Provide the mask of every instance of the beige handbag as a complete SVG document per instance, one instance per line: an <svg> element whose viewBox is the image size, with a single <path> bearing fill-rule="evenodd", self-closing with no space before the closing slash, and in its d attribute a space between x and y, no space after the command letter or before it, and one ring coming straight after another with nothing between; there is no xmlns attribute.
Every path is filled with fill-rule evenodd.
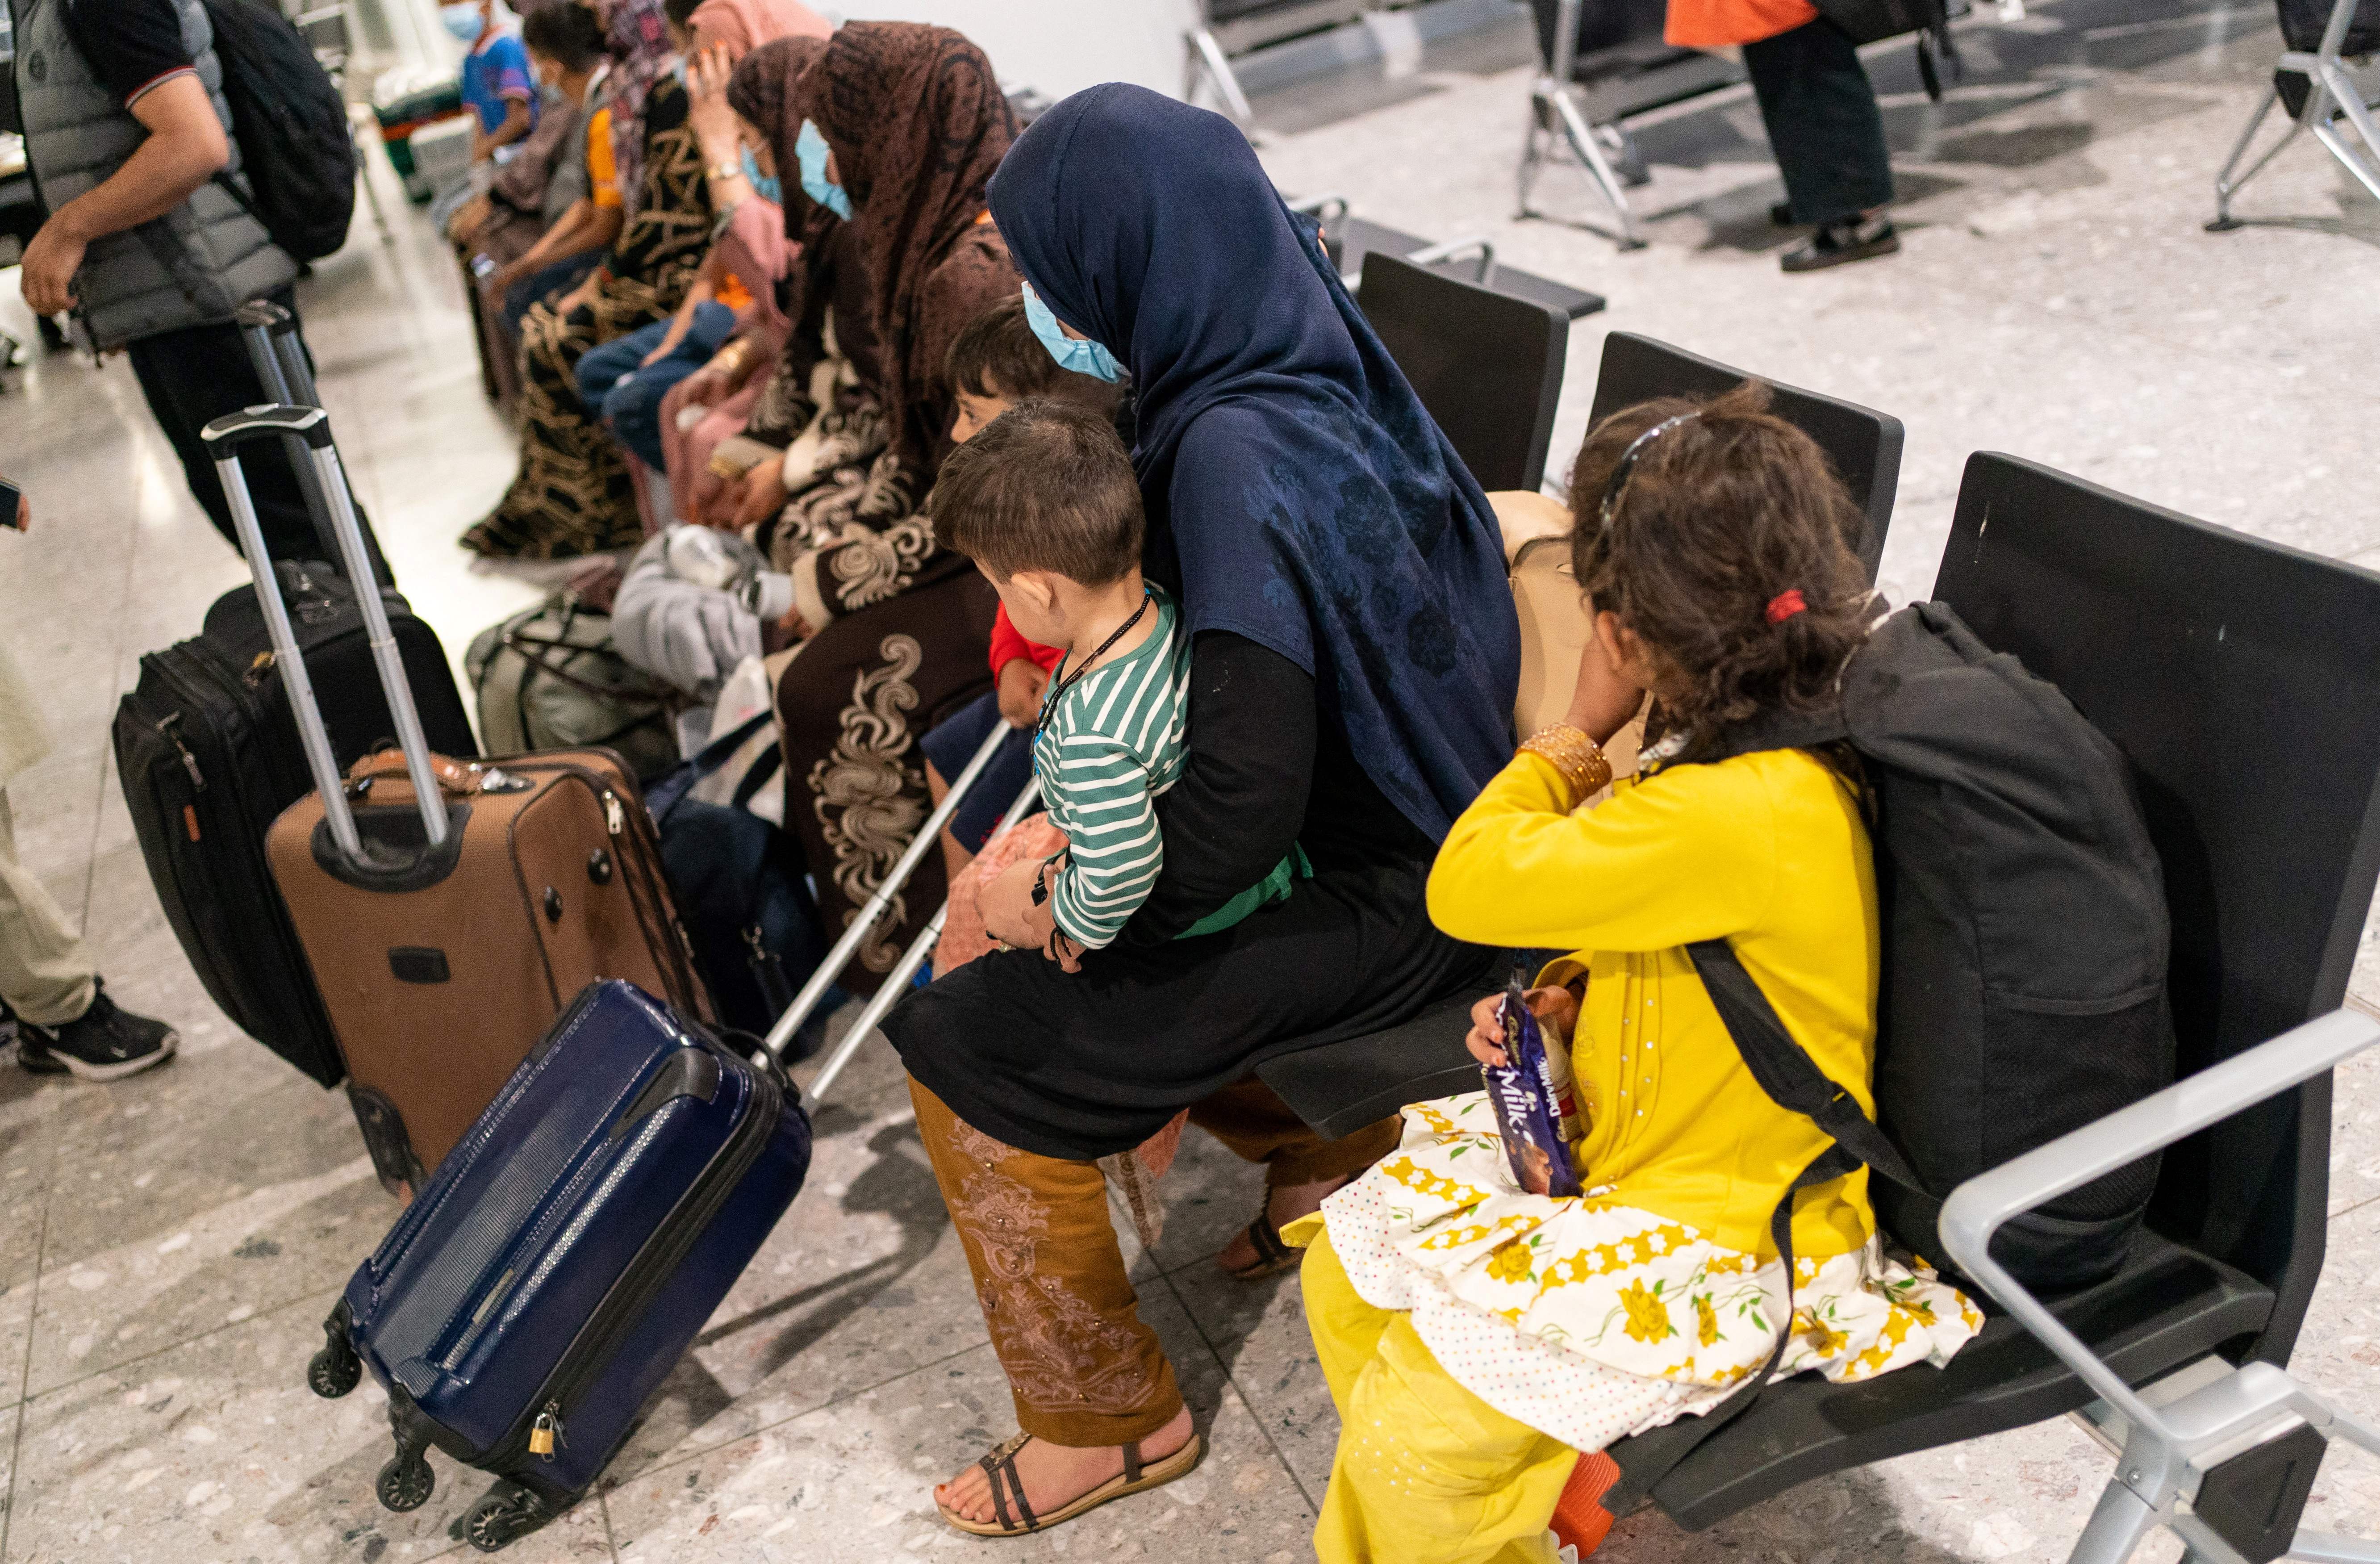
<svg viewBox="0 0 2380 1564"><path fill-rule="evenodd" d="M1521 671L1514 713L1514 734L1523 738L1564 719L1574 693L1577 670L1590 633L1590 614L1573 574L1568 543L1572 522L1567 505L1539 491L1494 491L1488 496L1500 522L1521 636ZM1641 746L1644 721L1641 713L1602 747L1616 777L1633 773Z"/></svg>

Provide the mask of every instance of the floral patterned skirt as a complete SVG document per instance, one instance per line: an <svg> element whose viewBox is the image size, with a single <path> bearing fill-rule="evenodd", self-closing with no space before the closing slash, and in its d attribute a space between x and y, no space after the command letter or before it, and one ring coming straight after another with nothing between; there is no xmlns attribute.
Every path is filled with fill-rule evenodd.
<svg viewBox="0 0 2380 1564"><path fill-rule="evenodd" d="M1498 1411L1585 1451L1718 1404L1736 1383L1767 1363L1781 1323L1791 1331L1778 1376L1815 1369L1834 1382L1859 1380L1920 1361L1941 1366L1983 1326L1980 1311L1929 1270L1888 1255L1874 1236L1860 1250L1824 1258L1798 1256L1789 1320L1782 1264L1722 1247L1686 1225L1609 1199L1531 1195L1512 1181L1484 1093L1473 1093L1409 1107L1400 1150L1327 1201L1323 1212L1332 1246L1360 1296L1377 1307L1410 1312L1415 1328L1451 1376Z"/></svg>

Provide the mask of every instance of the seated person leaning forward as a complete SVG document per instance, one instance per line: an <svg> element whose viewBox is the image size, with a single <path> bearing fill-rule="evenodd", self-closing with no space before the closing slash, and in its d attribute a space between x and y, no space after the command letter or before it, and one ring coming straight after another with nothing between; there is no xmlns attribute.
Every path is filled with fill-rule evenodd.
<svg viewBox="0 0 2380 1564"><path fill-rule="evenodd" d="M1409 1107L1402 1147L1285 1236L1311 1243L1302 1274L1307 1321L1342 1427L1315 1540L1321 1564L1556 1564L1547 1527L1575 1473L1597 1497L1620 1473L1602 1450L1617 1439L1710 1410L1779 1352L1779 1368L1847 1381L1952 1356L1982 1323L1957 1291L1880 1248L1864 1169L1789 1194L1830 1143L1821 1129L1767 1097L1735 1049L1683 945L1725 938L1819 1066L1872 1112L1879 940L1876 886L1855 762L1826 750L1767 749L1698 764L1703 743L1742 722L1823 706L1864 633L1866 584L1850 547L1859 515L1814 442L1766 410L1763 389L1743 386L1707 405L1660 401L1617 412L1590 433L1572 474L1574 576L1597 612L1567 720L1533 735L1448 833L1429 879L1428 907L1441 930L1499 946L1561 950L1528 1001L1552 1037L1569 1038L1584 1134L1570 1149L1582 1196L1549 1196L1542 1170L1516 1182L1482 1091ZM1633 717L1649 690L1669 734L1609 799L1581 811L1612 776L1598 746ZM1484 1064L1505 1064L1496 997L1476 1005L1469 1046ZM1770 1224L1789 1198L1796 1276L1789 1284Z"/></svg>
<svg viewBox="0 0 2380 1564"><path fill-rule="evenodd" d="M1173 593L1192 651L1184 770L1155 808L1167 852L1156 884L1117 939L1070 974L1038 950L990 953L908 997L884 1023L910 1073L920 1132L969 1261L1023 1430L937 1492L946 1521L993 1535L1041 1529L1185 1471L1199 1449L1172 1367L1137 1306L1110 1220L1097 1158L1135 1149L1181 1113L1268 1171L1268 1205L1224 1264L1260 1274L1278 1231L1394 1146L1394 1120L1326 1145L1252 1073L1271 1053L1377 1031L1488 978L1492 957L1432 927L1423 892L1436 842L1509 757L1519 637L1494 514L1339 283L1310 229L1284 208L1242 134L1223 117L1113 83L1068 98L1021 136L990 185L990 206L1061 351L1115 360L1140 390L1135 467L1148 524L1148 575ZM1175 938L1265 879L1298 848L1313 868L1281 899L1216 934Z"/></svg>

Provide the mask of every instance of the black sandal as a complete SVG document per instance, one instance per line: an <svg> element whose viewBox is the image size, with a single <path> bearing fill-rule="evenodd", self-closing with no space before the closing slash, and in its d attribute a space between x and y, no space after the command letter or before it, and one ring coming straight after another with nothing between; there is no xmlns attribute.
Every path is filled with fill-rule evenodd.
<svg viewBox="0 0 2380 1564"><path fill-rule="evenodd" d="M1253 1264L1227 1272L1236 1279L1245 1280L1261 1279L1293 1267L1302 1260L1303 1251L1290 1246L1281 1240L1279 1229L1269 1217L1269 1198L1268 1194L1267 1204L1245 1231L1258 1256Z"/></svg>
<svg viewBox="0 0 2380 1564"><path fill-rule="evenodd" d="M1021 1431L978 1460L990 1480L995 1522L988 1523L968 1520L937 1501L937 1509L947 1524L970 1534L994 1537L1027 1534L1059 1525L1110 1501L1157 1487L1188 1473L1204 1456L1203 1437L1195 1432L1180 1449L1152 1464L1144 1465L1137 1441L1122 1446L1125 1471L1046 1517L1037 1516L1027 1500L1014 1461L1016 1454L1033 1436Z"/></svg>

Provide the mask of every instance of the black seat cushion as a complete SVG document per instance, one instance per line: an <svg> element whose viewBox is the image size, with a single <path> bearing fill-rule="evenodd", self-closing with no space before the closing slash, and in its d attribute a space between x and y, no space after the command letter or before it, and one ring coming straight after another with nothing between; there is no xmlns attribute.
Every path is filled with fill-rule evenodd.
<svg viewBox="0 0 2380 1564"><path fill-rule="evenodd" d="M1695 1531L1812 1478L1925 1449L2019 1427L2074 1410L2093 1400L2091 1391L2012 1319L1998 1313L1945 1367L1910 1366L1863 1382L1837 1384L1808 1373L1771 1386L1723 1435L1678 1458L1701 1431L1691 1418L1610 1447L1627 1489L1641 1492L1650 1477L1653 1500L1683 1527ZM2108 1280L2049 1303L2059 1319L2127 1379L2146 1379L2262 1330L2275 1304L2272 1291L2242 1273L2144 1229L2136 1234L2125 1267Z"/></svg>
<svg viewBox="0 0 2380 1564"><path fill-rule="evenodd" d="M1479 1068L1464 1046L1468 1010L1479 992L1467 991L1432 1005L1401 1024L1378 1033L1275 1057L1257 1065L1257 1074L1309 1125L1333 1141L1396 1112L1407 1104L1480 1088Z"/></svg>

